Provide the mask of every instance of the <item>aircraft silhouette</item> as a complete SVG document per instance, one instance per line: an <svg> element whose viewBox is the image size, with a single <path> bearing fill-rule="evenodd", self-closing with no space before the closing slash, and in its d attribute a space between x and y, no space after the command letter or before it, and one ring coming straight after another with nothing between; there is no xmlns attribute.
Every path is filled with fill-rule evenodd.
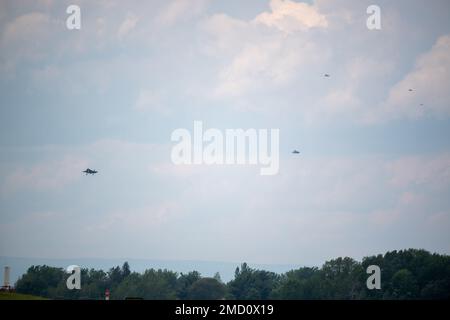
<svg viewBox="0 0 450 320"><path fill-rule="evenodd" d="M293 150L292 153L294 154L298 154L301 153L297 150Z"/></svg>
<svg viewBox="0 0 450 320"><path fill-rule="evenodd" d="M330 75L328 74L324 74L324 77L330 77Z"/></svg>
<svg viewBox="0 0 450 320"><path fill-rule="evenodd" d="M91 174L93 175L97 173L99 171L89 169L88 167L85 171L82 172L86 174L86 175Z"/></svg>

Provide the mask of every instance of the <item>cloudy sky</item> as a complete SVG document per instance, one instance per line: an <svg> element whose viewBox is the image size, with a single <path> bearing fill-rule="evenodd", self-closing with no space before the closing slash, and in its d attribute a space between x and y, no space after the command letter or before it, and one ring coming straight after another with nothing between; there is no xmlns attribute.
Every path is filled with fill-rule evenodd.
<svg viewBox="0 0 450 320"><path fill-rule="evenodd" d="M449 1L342 1L320 0L303 2L287 0L53 1L0 0L0 256L63 258L83 257L171 259L318 265L335 256L358 257L412 247L450 254L450 5ZM280 169L276 176L260 176L259 167L244 165L174 165L171 160L171 133L178 128L193 129L193 120L201 120L206 128L280 129ZM67 7L73 3L81 7L81 30L66 29ZM368 30L366 8L373 3L381 7L381 30ZM96 176L85 176L80 172L88 167L100 170ZM294 148L302 152L298 156L291 153Z"/></svg>

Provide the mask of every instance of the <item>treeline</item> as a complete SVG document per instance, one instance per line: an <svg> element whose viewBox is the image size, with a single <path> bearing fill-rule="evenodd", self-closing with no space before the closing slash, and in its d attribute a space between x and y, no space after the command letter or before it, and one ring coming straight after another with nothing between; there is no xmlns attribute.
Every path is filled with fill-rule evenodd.
<svg viewBox="0 0 450 320"><path fill-rule="evenodd" d="M55 299L104 299L106 288L110 291L111 299L141 298L146 299L316 299L450 299L450 256L446 255L432 254L424 250L410 249L407 250L387 252L387 254L368 257L359 262L347 257L328 261L320 268L303 267L280 275L269 271L252 269L245 263L236 269L234 279L226 283L222 282L218 273L213 278L201 277L200 273L193 271L186 274L165 270L148 269L143 273L131 272L127 262L121 267L117 266L107 271L88 269L81 269L81 290L68 290L66 286L67 273L62 269L46 266L32 266L17 282L15 288L17 292ZM381 290L367 290L366 281L369 275L365 271L369 265L378 265L381 269Z"/></svg>

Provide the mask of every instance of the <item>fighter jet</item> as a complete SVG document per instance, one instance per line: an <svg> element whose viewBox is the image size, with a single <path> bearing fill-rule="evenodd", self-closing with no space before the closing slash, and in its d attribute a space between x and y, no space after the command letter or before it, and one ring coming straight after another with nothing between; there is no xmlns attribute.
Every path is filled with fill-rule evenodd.
<svg viewBox="0 0 450 320"><path fill-rule="evenodd" d="M294 154L298 154L301 153L297 150L293 150L292 153Z"/></svg>
<svg viewBox="0 0 450 320"><path fill-rule="evenodd" d="M410 88L408 91L412 92L414 90Z"/></svg>
<svg viewBox="0 0 450 320"><path fill-rule="evenodd" d="M91 174L93 175L97 173L97 171L89 169L88 167L85 171L82 172L86 174L86 175Z"/></svg>
<svg viewBox="0 0 450 320"><path fill-rule="evenodd" d="M330 77L330 75L328 74L324 74L324 77Z"/></svg>

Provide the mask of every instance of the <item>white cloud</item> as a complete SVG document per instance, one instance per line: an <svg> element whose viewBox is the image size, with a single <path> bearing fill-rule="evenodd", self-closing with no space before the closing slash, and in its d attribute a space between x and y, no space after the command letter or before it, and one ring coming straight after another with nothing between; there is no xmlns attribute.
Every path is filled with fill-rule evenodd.
<svg viewBox="0 0 450 320"><path fill-rule="evenodd" d="M374 33L369 35L365 29L365 4L352 5L346 2L340 10L334 3L326 1L316 1L312 4L298 2L277 0L270 3L271 10L259 14L253 19L248 20L236 19L223 14L211 16L203 26L210 36L206 49L207 54L216 58L218 62L216 86L210 91L218 98L234 98L236 105L257 104L253 109L262 109L259 97L263 93L268 96L280 89L308 90L295 85L301 83L310 87L308 79L331 71L333 77L320 87L315 83L304 97L308 100L300 108L291 96L283 97L290 112L296 112L309 124L326 123L337 119L365 124L388 121L398 118L419 118L425 116L446 117L450 115L450 91L448 87L450 80L450 35L440 37L430 51L416 58L415 68L391 89L390 84L398 69L400 57L383 47L385 43ZM397 11L389 8L386 27L391 29L388 38L389 43L396 42L407 24L398 17ZM355 39L354 55L340 55L341 46L349 41L341 38ZM359 22L364 28L357 28ZM391 23L395 19L395 28ZM358 16L359 8L362 13Z"/></svg>
<svg viewBox="0 0 450 320"><path fill-rule="evenodd" d="M34 148L31 152L38 156L38 160L26 164L16 165L2 171L2 183L0 187L1 193L7 195L16 192L32 191L45 192L60 190L84 177L82 171L89 166L93 169L98 169L100 174L104 171L112 171L126 172L130 166L137 167L148 173L148 163L159 163L165 156L170 154L166 146L146 143L136 143L122 140L104 139L86 145L65 147L56 145L45 146ZM104 164L99 168L99 163ZM6 152L4 148L1 152Z"/></svg>
<svg viewBox="0 0 450 320"><path fill-rule="evenodd" d="M412 118L418 118L426 114L430 114L436 117L445 117L450 115L450 92L449 88L450 80L450 35L440 36L430 51L422 55L417 59L414 69L410 72L390 90L387 100L378 108L372 116L373 121L386 121L395 118L405 117Z"/></svg>
<svg viewBox="0 0 450 320"><path fill-rule="evenodd" d="M163 203L165 202L154 205L149 205L144 207L122 211L109 212L107 216L102 218L98 223L86 226L85 232L86 231L92 234L100 232L105 236L109 235L113 235L118 233L122 233L127 230L134 233L145 233L160 227L169 222L177 216L183 213L182 211L176 203Z"/></svg>
<svg viewBox="0 0 450 320"><path fill-rule="evenodd" d="M34 150L50 159L55 154L71 155L52 162L43 161L19 170L13 170L7 181L15 181L24 196L37 190L51 196L56 188L62 197L70 196L65 187L84 175L79 171L88 164L99 170L99 175L72 186L70 193L77 192L77 206L70 206L70 211L45 229L56 232L70 220L71 236L86 239L67 255L84 252L93 256L99 255L143 257L149 249L155 257L190 259L295 263L320 263L325 259L341 254L340 248L346 247L346 254L354 257L405 245L426 247L426 240L432 235L446 239L449 217L443 208L435 205L448 194L450 186L450 158L448 154L390 158L375 156L304 156L300 158L282 157L279 175L269 178L259 176L257 169L246 166L174 166L169 159L170 147L115 140L102 140L91 144L74 148L68 146ZM21 234L27 232L27 239L36 239L42 236L42 230L32 231L28 224L32 221L18 217L13 224L3 225L4 229L12 228ZM372 241L387 231L391 234L402 234L402 240L394 239L388 243ZM304 250L304 255L292 258L291 251ZM61 251L52 245L46 252L51 255ZM67 212L67 208L63 206L51 209L55 212ZM8 242L15 233L11 231L3 238ZM130 253L129 243L139 243ZM27 248L19 247L20 252L27 256ZM402 231L413 227L418 233ZM40 239L39 244L44 244L50 240Z"/></svg>
<svg viewBox="0 0 450 320"><path fill-rule="evenodd" d="M39 36L43 36L41 34L50 21L50 19L48 15L38 12L33 12L19 16L6 26L3 34L3 38L5 42L27 40L31 41L34 37L36 42Z"/></svg>
<svg viewBox="0 0 450 320"><path fill-rule="evenodd" d="M374 97L384 94L383 88L375 84L385 81L393 71L394 67L391 61L378 61L371 57L355 57L346 62L342 67L340 74L332 74L331 78L326 81L330 83L323 97L318 97L314 107L305 111L305 116L309 123L324 123L338 119L344 119L348 121L363 123L367 121L368 115L378 102Z"/></svg>
<svg viewBox="0 0 450 320"><path fill-rule="evenodd" d="M37 164L30 167L20 167L10 173L6 176L1 189L3 194L24 190L44 191L53 190L57 190L75 181L80 178L81 168L85 168L88 162L84 158L68 156L61 159Z"/></svg>
<svg viewBox="0 0 450 320"><path fill-rule="evenodd" d="M213 15L202 25L205 31L211 35L210 43L205 46L207 53L221 59L221 67L217 74L218 82L216 87L213 91L218 97L231 96L238 97L255 90L285 85L301 72L301 67L316 63L327 55L327 51L319 49L312 38L306 31L316 27L323 28L327 26L326 18L318 13L317 8L303 3L276 0L271 2L271 12L263 12L251 20L245 20L235 19L223 14Z"/></svg>
<svg viewBox="0 0 450 320"><path fill-rule="evenodd" d="M139 18L135 15L131 13L128 13L125 19L121 24L118 30L118 38L121 40L129 34L136 26L139 20Z"/></svg>
<svg viewBox="0 0 450 320"><path fill-rule="evenodd" d="M214 238L221 248L234 253L226 255L228 259L245 259L262 262L267 261L258 244L263 242L271 252L270 257L274 261L293 262L280 247L300 250L309 256L302 255L297 259L312 259L311 251L320 251L320 260L340 254L339 248L346 247L345 254L357 257L373 252L411 246L423 247L432 234L446 238L443 226L437 227L427 222L442 216L442 209L434 206L448 192L450 185L450 176L442 174L441 170L430 169L430 163L445 163L446 154L426 157L414 157L414 161L427 172L427 182L419 187L410 180L400 187L392 183L400 174L401 167L409 162L408 158L400 157L394 160L378 156L355 157L348 156L336 157L304 157L300 160L282 159L280 174L267 180L252 175L248 170L208 168L201 175L201 169L191 176L180 171L180 176L171 175L174 184L182 184L187 190L176 198L195 207L217 208L209 213L201 232L211 236L207 229L213 229ZM391 239L387 242L373 240L384 236L385 231L390 235L401 234L401 239ZM222 213L219 204L232 199L234 206ZM420 235L406 230L413 228L419 230ZM212 257L219 259L224 255L220 254ZM239 185L245 180L245 187ZM449 220L445 217L440 219L444 221ZM236 205L239 209L233 210Z"/></svg>
<svg viewBox="0 0 450 320"><path fill-rule="evenodd" d="M260 23L270 27L274 27L286 33L291 33L297 31L301 31L316 27L324 28L328 26L326 17L318 12L318 8L313 5L301 2L297 2L289 0L271 0L270 4L271 12L265 12L258 15L254 20L256 23Z"/></svg>
<svg viewBox="0 0 450 320"><path fill-rule="evenodd" d="M143 89L139 91L139 93L135 105L135 110L143 112L146 111L146 112L151 111L156 112L163 115L167 115L171 113L170 110L165 103L166 100L164 96L166 96L162 92L150 89Z"/></svg>
<svg viewBox="0 0 450 320"><path fill-rule="evenodd" d="M49 50L52 50L48 46L48 44L54 36L53 31L57 25L56 21L50 19L49 15L39 12L32 12L17 17L11 22L7 24L1 35L0 45L0 49L2 52L1 60L17 61L21 59L38 60L48 55Z"/></svg>
<svg viewBox="0 0 450 320"><path fill-rule="evenodd" d="M391 173L390 183L395 186L400 188L420 186L425 186L442 189L446 186L450 186L450 154L442 154L437 156L421 156L405 157L399 160L394 161L388 165L388 169Z"/></svg>
<svg viewBox="0 0 450 320"><path fill-rule="evenodd" d="M156 21L164 25L172 25L179 21L182 21L192 17L194 17L202 13L206 7L208 0L172 0L169 4L160 11L156 19Z"/></svg>

